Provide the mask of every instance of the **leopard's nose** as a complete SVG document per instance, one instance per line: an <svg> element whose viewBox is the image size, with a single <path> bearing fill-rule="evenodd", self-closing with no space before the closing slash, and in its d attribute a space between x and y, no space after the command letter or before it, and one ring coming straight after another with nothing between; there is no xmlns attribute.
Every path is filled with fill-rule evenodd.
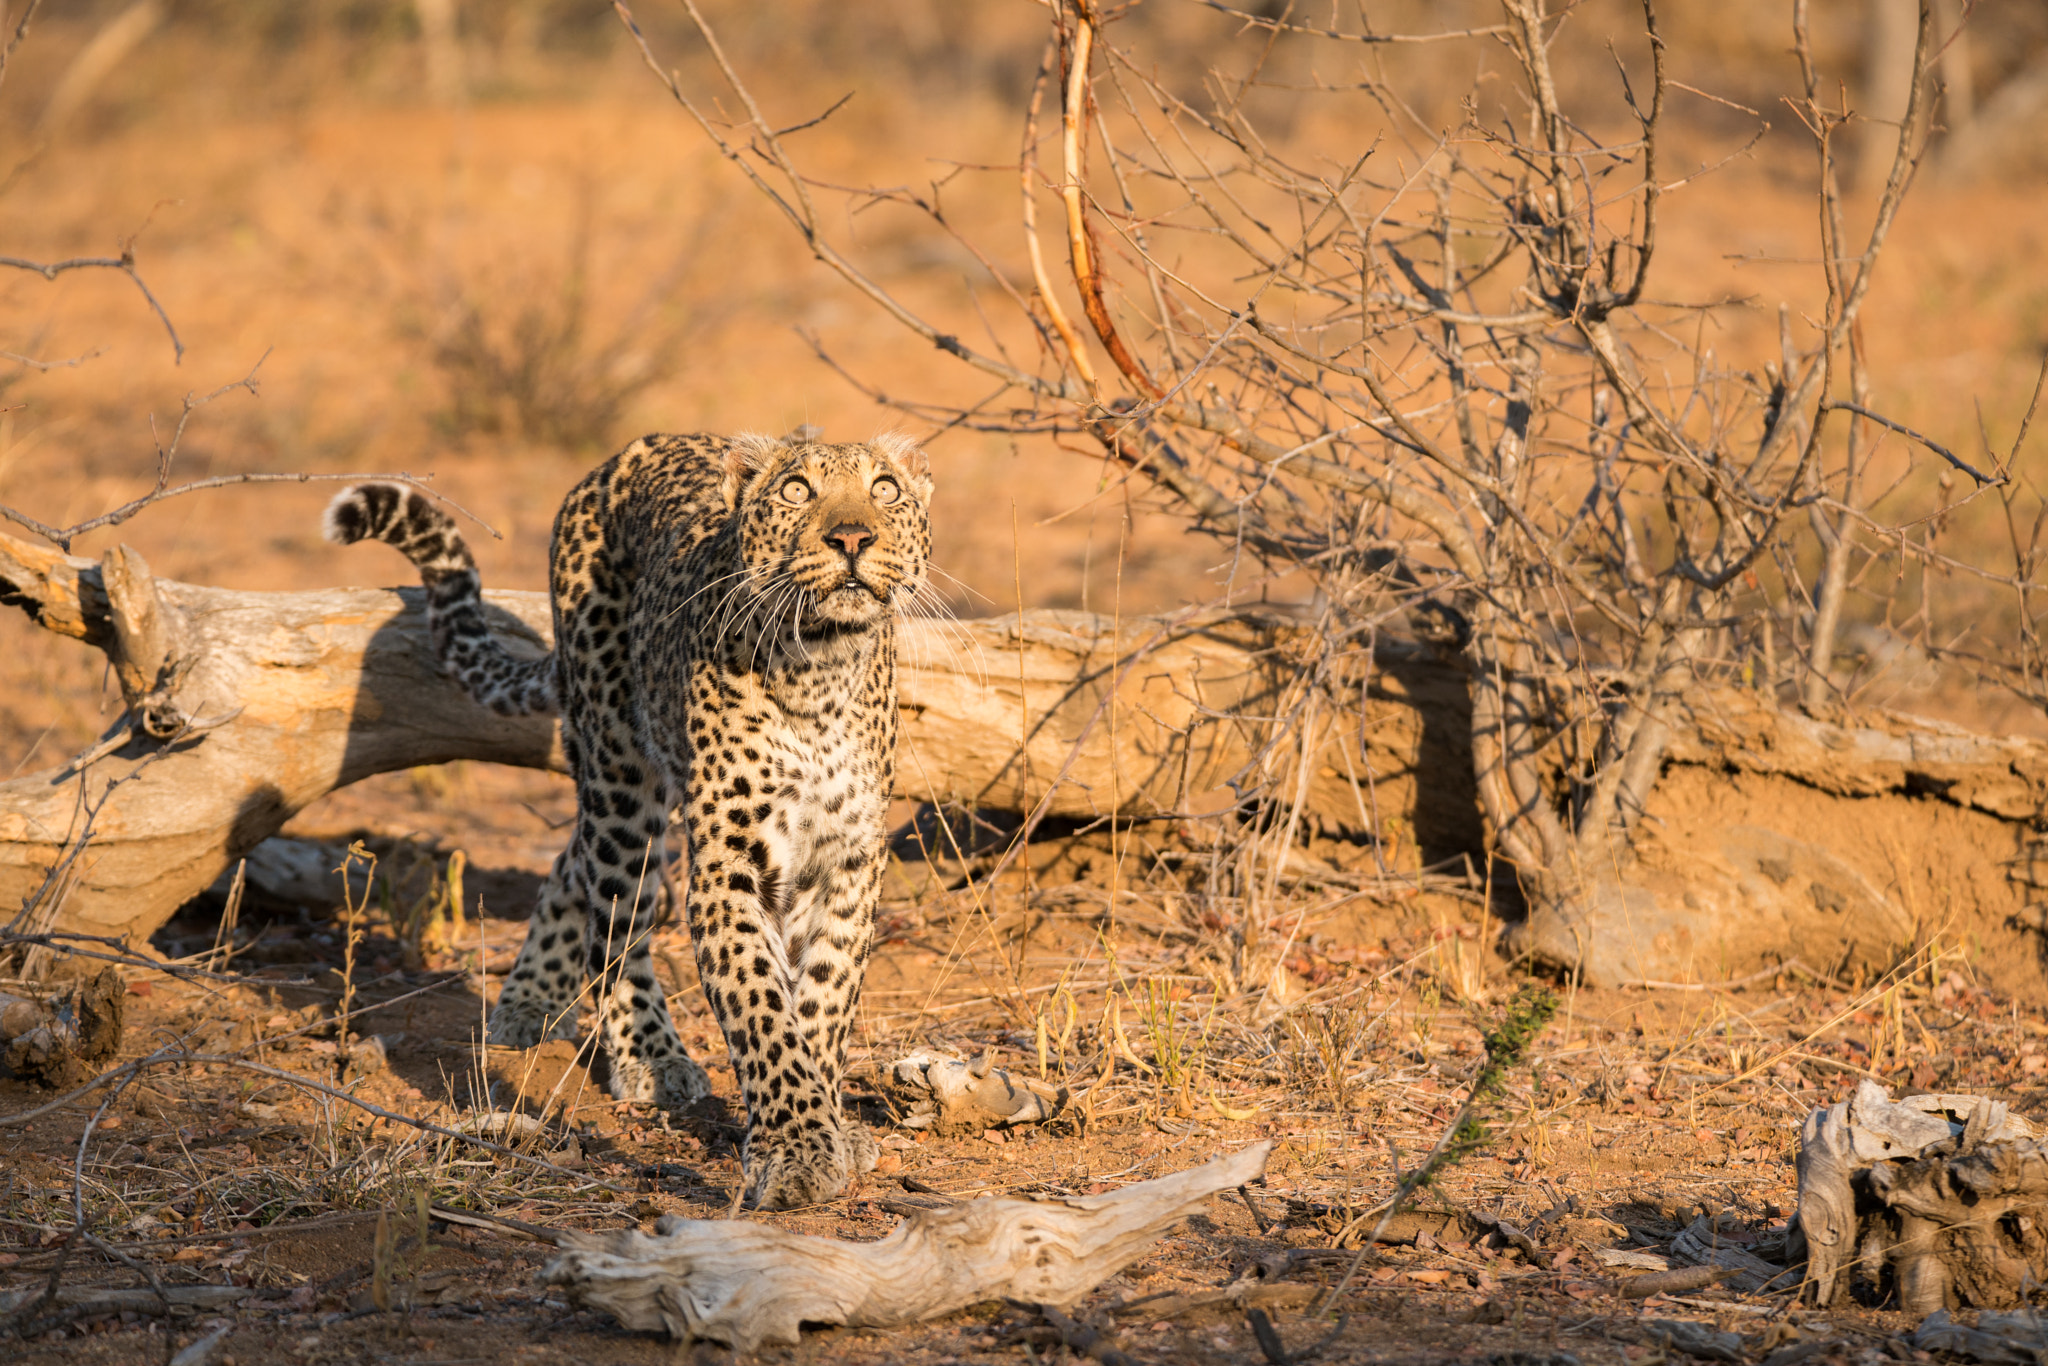
<svg viewBox="0 0 2048 1366"><path fill-rule="evenodd" d="M843 522L835 525L823 535L826 541L837 546L847 558L852 559L858 556L863 549L875 540L875 532L870 526L852 522Z"/></svg>

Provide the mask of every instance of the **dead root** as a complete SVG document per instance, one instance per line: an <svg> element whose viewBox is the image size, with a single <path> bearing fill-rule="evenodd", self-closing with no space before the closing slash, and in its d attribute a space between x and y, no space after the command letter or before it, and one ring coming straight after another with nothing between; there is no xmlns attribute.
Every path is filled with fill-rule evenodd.
<svg viewBox="0 0 2048 1366"><path fill-rule="evenodd" d="M1972 1095L1921 1095L1893 1103L1880 1086L1865 1080L1850 1100L1813 1112L1803 1126L1799 1159L1799 1222L1808 1246L1808 1278L1819 1304L1838 1303L1857 1280L1869 1283L1878 1295L1895 1294L1900 1308L1917 1316L1967 1306L2002 1309L2019 1303L2026 1288L2048 1280L2048 1145L2002 1103Z"/></svg>

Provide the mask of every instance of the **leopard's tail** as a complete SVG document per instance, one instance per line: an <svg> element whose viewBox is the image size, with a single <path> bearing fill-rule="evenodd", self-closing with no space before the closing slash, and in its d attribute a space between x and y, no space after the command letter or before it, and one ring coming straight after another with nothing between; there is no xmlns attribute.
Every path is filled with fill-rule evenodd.
<svg viewBox="0 0 2048 1366"><path fill-rule="evenodd" d="M350 487L329 505L323 519L323 533L339 545L377 539L396 548L417 566L426 591L429 632L442 668L475 701L504 716L546 713L556 710L553 653L537 658L514 657L493 635L486 619L475 560L452 519L418 491L398 484L370 483Z"/></svg>

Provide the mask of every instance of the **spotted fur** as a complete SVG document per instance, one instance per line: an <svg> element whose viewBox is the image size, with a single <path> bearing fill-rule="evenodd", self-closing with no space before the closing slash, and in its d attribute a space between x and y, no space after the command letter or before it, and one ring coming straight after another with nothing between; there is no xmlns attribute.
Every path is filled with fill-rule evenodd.
<svg viewBox="0 0 2048 1366"><path fill-rule="evenodd" d="M722 1029L749 1114L744 1154L753 1204L769 1209L826 1200L875 1158L871 1139L839 1106L846 1045L872 941L897 736L894 620L922 585L929 548L927 459L909 440L841 445L696 435L643 437L579 483L558 512L550 557L556 651L538 664L512 657L487 632L473 559L449 518L417 492L392 484L353 487L328 510L327 533L335 540L383 539L409 555L427 584L430 627L444 667L476 700L506 714L559 709L579 806L575 831L544 885L524 944L488 1024L491 1042L521 1047L574 1034L584 986L592 989L615 1096L680 1106L708 1094L708 1078L682 1047L652 973L647 946L671 810L681 822L687 850L687 913L700 979Z"/></svg>

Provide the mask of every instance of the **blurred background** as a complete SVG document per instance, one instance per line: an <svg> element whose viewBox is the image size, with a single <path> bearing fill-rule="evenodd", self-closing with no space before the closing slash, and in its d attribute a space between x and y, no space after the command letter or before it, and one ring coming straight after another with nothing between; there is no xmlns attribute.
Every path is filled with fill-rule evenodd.
<svg viewBox="0 0 2048 1366"><path fill-rule="evenodd" d="M173 477L248 471L426 471L504 535L474 537L489 586L541 588L549 521L564 490L622 440L650 430L785 430L808 421L840 440L910 423L874 397L971 401L978 381L840 283L670 98L611 6L587 0L47 0L12 53L0 89L0 255L39 261L132 250L185 349L182 362L147 300L117 271L0 275L0 502L61 526L146 490L185 397L258 372L261 396L232 392L192 415ZM777 125L833 114L789 143L826 185L896 188L933 210L821 192L835 243L884 286L964 335L984 329L982 301L1026 274L1016 169L1025 107L1045 44L1050 11L1028 0L746 4L704 0L702 10ZM2010 443L2048 336L2048 4L1943 4L1942 126L1889 249L1865 323L1877 406L1962 451ZM1784 98L1798 89L1789 0L1728 0L1662 14L1675 79L1666 239L1651 294L1739 301L1713 316L1710 344L1735 361L1776 355L1778 305L1818 307L1815 157ZM963 615L1045 606L1148 611L1210 597L1216 550L1058 442L952 430L934 437L936 558ZM1305 160L1408 156L1415 128L1519 117L1494 38L1391 45L1276 33L1200 0L1146 0L1115 21L1114 40L1196 106L1228 99ZM323 544L317 518L330 488L212 492L168 503L73 547L84 556L126 540L162 575L254 589L405 580L397 557ZM0 768L29 772L85 745L120 711L95 654L16 619L0 622ZM1825 84L1874 121L1903 109L1915 6L1821 0L1809 16ZM1619 66L1642 70L1641 11L1619 0L1586 0L1560 23L1553 59L1588 127L1627 127ZM1313 8L1237 0L1249 15L1361 36L1484 28L1497 16L1482 0ZM645 0L633 12L655 55L713 118L737 109L681 5ZM1877 123L1850 129L1843 170L1866 211L1895 134ZM1051 220L1040 229L1057 274L1065 249ZM817 358L814 339L869 392ZM1371 94L1333 107L1329 91Z"/></svg>

